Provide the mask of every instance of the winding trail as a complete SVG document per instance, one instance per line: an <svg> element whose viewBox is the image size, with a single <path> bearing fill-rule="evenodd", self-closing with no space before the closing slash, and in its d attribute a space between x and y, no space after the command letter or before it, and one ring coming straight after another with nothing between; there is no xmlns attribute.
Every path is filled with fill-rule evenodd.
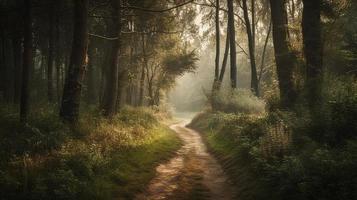
<svg viewBox="0 0 357 200"><path fill-rule="evenodd" d="M187 120L169 127L176 132L183 142L182 148L177 152L176 156L169 161L158 166L156 170L157 171L157 175L149 184L145 192L136 196L135 200L159 200L163 199L176 200L192 199L213 200L227 200L234 199L234 190L227 177L224 173L221 167L213 156L208 153L205 145L202 140L200 134L193 130L185 127L188 121Z"/></svg>

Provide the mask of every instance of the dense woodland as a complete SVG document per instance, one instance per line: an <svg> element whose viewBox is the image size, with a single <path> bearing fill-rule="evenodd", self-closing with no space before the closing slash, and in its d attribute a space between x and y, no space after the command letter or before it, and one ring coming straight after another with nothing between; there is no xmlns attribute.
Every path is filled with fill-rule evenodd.
<svg viewBox="0 0 357 200"><path fill-rule="evenodd" d="M357 2L353 0L0 0L0 199L137 199L136 195L146 190L147 184L154 178L156 165L172 157L184 143L168 126L177 121L175 112L198 112L188 127L199 131L210 153L216 158L236 188L236 199L315 199L320 200L333 199L348 200L357 199L357 80ZM201 190L193 186L189 189L175 193L188 195L170 199L206 199Z"/></svg>

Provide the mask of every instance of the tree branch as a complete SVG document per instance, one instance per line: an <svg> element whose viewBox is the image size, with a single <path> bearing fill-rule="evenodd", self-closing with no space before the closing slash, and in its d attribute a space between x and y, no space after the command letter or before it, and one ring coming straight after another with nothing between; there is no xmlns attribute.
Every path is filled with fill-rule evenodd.
<svg viewBox="0 0 357 200"><path fill-rule="evenodd" d="M249 56L247 52L242 48L238 42L236 42L236 44L247 57L249 58Z"/></svg>
<svg viewBox="0 0 357 200"><path fill-rule="evenodd" d="M190 3L193 3L194 0L190 0L188 1L175 6L165 9L159 10L155 10L147 8L132 6L127 6L121 7L124 9L140 10L141 11L148 12L161 13L176 9L180 7L184 6Z"/></svg>

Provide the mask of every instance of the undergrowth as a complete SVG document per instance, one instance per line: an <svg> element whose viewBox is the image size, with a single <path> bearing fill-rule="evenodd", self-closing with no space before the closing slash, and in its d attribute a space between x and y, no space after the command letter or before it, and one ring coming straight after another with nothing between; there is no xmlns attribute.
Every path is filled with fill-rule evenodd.
<svg viewBox="0 0 357 200"><path fill-rule="evenodd" d="M274 108L265 113L251 115L249 112L227 113L220 110L212 111L208 110L196 116L192 121L190 126L201 131L210 149L220 161L231 177L237 184L238 199L245 200L275 199L306 200L346 200L357 199L357 139L356 129L357 103L357 87L353 80L342 78L338 79L329 77L323 86L322 99L318 108L311 112L304 102L300 102L293 111L287 112Z"/></svg>
<svg viewBox="0 0 357 200"><path fill-rule="evenodd" d="M143 190L145 186L155 174L155 166L164 159L168 159L180 146L180 141L173 132L160 123L157 118L158 112L147 108L125 108L116 116L109 120L101 117L94 109L83 113L80 123L75 127L69 127L61 122L54 109L39 109L29 118L29 122L25 125L19 124L15 109L8 106L2 106L0 110L0 153L1 157L0 166L0 199L111 199L115 198L124 199L132 199L135 194Z"/></svg>

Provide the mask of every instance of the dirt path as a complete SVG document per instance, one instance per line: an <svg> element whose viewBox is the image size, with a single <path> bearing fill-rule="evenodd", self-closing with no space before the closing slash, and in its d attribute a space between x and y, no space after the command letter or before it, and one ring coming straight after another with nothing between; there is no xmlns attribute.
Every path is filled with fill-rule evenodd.
<svg viewBox="0 0 357 200"><path fill-rule="evenodd" d="M181 200L186 199L196 199L229 200L234 198L233 189L221 167L217 162L207 151L206 147L202 141L201 136L195 131L185 127L187 121L181 123L172 125L170 128L174 130L183 141L183 146L177 153L177 155L168 162L162 164L157 167L157 175L149 184L146 192L137 196L136 200L153 200L168 199L173 200L177 199Z"/></svg>

